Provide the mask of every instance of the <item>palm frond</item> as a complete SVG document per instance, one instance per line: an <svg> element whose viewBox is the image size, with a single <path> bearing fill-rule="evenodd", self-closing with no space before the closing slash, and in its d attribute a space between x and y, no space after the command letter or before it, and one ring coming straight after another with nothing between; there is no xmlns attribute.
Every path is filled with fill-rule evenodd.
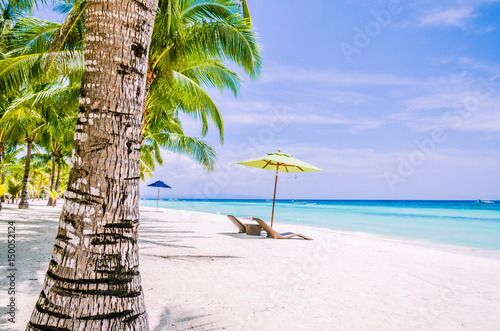
<svg viewBox="0 0 500 331"><path fill-rule="evenodd" d="M67 76L70 80L75 81L82 76L84 71L83 54L82 52L67 50L69 51L52 52L38 53L22 55L14 57L9 57L0 61L0 89L7 91L15 90L27 82L39 78L44 74L48 74L56 72L63 76Z"/></svg>
<svg viewBox="0 0 500 331"><path fill-rule="evenodd" d="M193 61L193 63L188 63L186 67L178 71L202 86L217 88L221 92L225 89L231 89L235 97L236 97L238 90L242 83L242 80L238 74L228 68L218 61L208 60L203 60L199 61Z"/></svg>
<svg viewBox="0 0 500 331"><path fill-rule="evenodd" d="M216 159L216 153L212 146L200 139L184 135L165 132L155 134L155 139L159 139L160 137L163 142L161 146L173 152L185 155L193 158L208 171L213 171Z"/></svg>
<svg viewBox="0 0 500 331"><path fill-rule="evenodd" d="M222 20L234 14L236 8L234 1L222 0L179 0L180 13L184 22L188 24L195 24L203 21L212 20Z"/></svg>
<svg viewBox="0 0 500 331"><path fill-rule="evenodd" d="M32 9L38 7L38 3L43 4L47 4L46 0L40 0L39 2L36 0L1 0L2 7L4 8L8 5L17 13L26 11L30 13L31 13Z"/></svg>
<svg viewBox="0 0 500 331"><path fill-rule="evenodd" d="M202 134L205 135L208 129L206 123L206 116L208 115L217 129L218 129L221 142L223 142L224 130L224 125L221 114L219 112L217 107L205 90L197 83L188 77L178 72L173 72L175 83L179 85L183 90L185 92L179 100L179 109L186 114L196 119L201 119L203 122L203 130Z"/></svg>
<svg viewBox="0 0 500 331"><path fill-rule="evenodd" d="M241 0L241 5L242 9L243 17L248 20L250 24L252 23L251 18L250 12L248 7L247 2L246 0Z"/></svg>
<svg viewBox="0 0 500 331"><path fill-rule="evenodd" d="M53 38L54 32L59 28L60 24L32 17L24 17L19 19L11 31L10 48L14 51L16 55L42 53L48 50L48 48Z"/></svg>

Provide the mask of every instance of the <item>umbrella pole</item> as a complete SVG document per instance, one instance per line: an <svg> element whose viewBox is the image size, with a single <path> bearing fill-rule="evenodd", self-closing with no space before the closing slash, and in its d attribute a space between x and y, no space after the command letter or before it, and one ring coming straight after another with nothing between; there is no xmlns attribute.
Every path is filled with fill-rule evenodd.
<svg viewBox="0 0 500 331"><path fill-rule="evenodd" d="M159 189L158 187L157 201L157 210L158 212L159 200Z"/></svg>
<svg viewBox="0 0 500 331"><path fill-rule="evenodd" d="M278 176L278 169L277 167L276 173L275 184L274 191L273 204L272 213L271 224L271 228L273 225L273 221L275 205L276 193L277 182Z"/></svg>

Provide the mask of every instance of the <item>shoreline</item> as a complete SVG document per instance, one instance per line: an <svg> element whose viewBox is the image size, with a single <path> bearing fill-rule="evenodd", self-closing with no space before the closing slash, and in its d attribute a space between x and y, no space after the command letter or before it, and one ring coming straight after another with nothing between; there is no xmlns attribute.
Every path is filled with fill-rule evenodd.
<svg viewBox="0 0 500 331"><path fill-rule="evenodd" d="M469 253L482 256L500 259L500 249L490 249L446 243L442 243L430 240L393 235L388 235L362 231L352 231L333 228L311 224L303 224L295 222L290 222L286 220L280 220L278 226L285 225L285 227L310 229L314 230L329 231L340 234L357 236L358 235L365 237L371 237L383 240L405 243L411 245L416 245L422 247L431 247L452 252L457 251L465 254ZM225 215L219 212L210 212L198 210L194 211L192 210L168 208L169 207L158 207L164 210L193 212L206 213L213 215ZM146 206L141 205L140 208L151 208L151 210L156 210L156 207ZM354 200L357 201L388 201L386 200ZM418 201L416 200L396 200L399 201ZM144 199L150 201L157 201L152 199ZM269 223L269 220L263 219L265 222ZM214 200L224 200L222 199L211 199ZM164 199L161 201L169 201ZM463 202L467 200L459 200ZM427 201L434 201L432 200L424 200ZM452 201L459 201L457 200L449 200ZM192 201L196 201L194 198Z"/></svg>
<svg viewBox="0 0 500 331"><path fill-rule="evenodd" d="M347 330L494 330L500 322L500 317L492 312L500 310L500 259L483 256L478 251L444 250L436 246L404 241L387 240L376 235L343 232L281 223L276 225L277 230L298 232L313 237L313 242L299 239L275 240L238 234L236 228L224 215L167 209L156 212L156 208L141 206L140 247L140 271L152 331L193 329L198 330L228 329L233 330L297 330L301 329L322 330L336 329ZM23 330L39 294L50 257L62 203L56 208L41 206L34 203L25 211L18 210L16 205L6 205L0 214L1 226L5 227L8 219L17 219L19 240L18 269L23 271L18 280L18 320L13 330ZM3 261L6 241L5 235L1 240ZM1 306L5 307L5 296L3 292ZM5 264L1 263L1 270L5 273ZM1 285L5 289L5 276ZM5 313L0 322L4 323Z"/></svg>

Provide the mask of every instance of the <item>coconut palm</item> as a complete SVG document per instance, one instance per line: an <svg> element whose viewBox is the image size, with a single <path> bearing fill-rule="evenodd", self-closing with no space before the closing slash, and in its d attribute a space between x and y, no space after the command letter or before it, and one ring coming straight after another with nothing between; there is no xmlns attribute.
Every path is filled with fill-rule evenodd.
<svg viewBox="0 0 500 331"><path fill-rule="evenodd" d="M17 156L24 148L19 148L16 145L8 144L8 142L0 141L0 183L5 185L6 176L8 175L9 169L17 163ZM5 138L6 131L0 127L0 136L4 136L2 137Z"/></svg>
<svg viewBox="0 0 500 331"><path fill-rule="evenodd" d="M8 191L8 188L6 184L0 184L0 196L2 197L2 201L0 201L0 212L2 209L2 202L5 195Z"/></svg>
<svg viewBox="0 0 500 331"><path fill-rule="evenodd" d="M26 330L54 329L87 330L91 331L104 329L123 330L148 330L148 324L138 266L137 228L139 215L138 208L139 197L138 193L141 125L142 110L144 105L144 88L147 69L147 57L157 3L141 0L128 0L116 1L103 12L102 2L88 0L86 13L85 50L86 71L82 79L79 101L78 117L74 139L73 158L57 237L43 289ZM104 14L113 17L113 25L109 19L103 19ZM114 29L114 25L122 27L119 32ZM71 302L70 307L64 302Z"/></svg>
<svg viewBox="0 0 500 331"><path fill-rule="evenodd" d="M100 330L104 329L123 330L148 330L148 325L138 267L138 186L140 175L140 153L142 133L152 129L141 130L145 100L146 80L148 68L147 61L156 8L154 2L139 0L121 0L106 8L106 15L113 18L115 25L122 27L119 33L102 15L102 2L87 1L85 57L87 70L82 79L78 117L74 142L73 157L58 234L43 289L27 328L28 330L73 329ZM212 121L217 119L214 112L208 114ZM72 302L70 308L64 302Z"/></svg>
<svg viewBox="0 0 500 331"><path fill-rule="evenodd" d="M49 159L47 154L43 153L36 153L32 155L31 161L32 167L30 178L31 176L31 192L33 202L36 198L40 199L40 193L41 183L44 177L50 169L48 165Z"/></svg>
<svg viewBox="0 0 500 331"><path fill-rule="evenodd" d="M0 161L0 169L2 181L1 183L5 185L6 178L14 174L22 174L22 166L19 162L17 155L25 149L15 146L9 146L2 155L2 161Z"/></svg>
<svg viewBox="0 0 500 331"><path fill-rule="evenodd" d="M50 184L48 188L49 193L53 190L56 184L56 169L64 161L64 157L70 156L73 142L73 138L76 119L76 102L77 98L71 93L66 93L61 95L61 89L57 88L56 93L51 93L43 98L45 106L42 113L45 124L39 136L38 142L46 151L50 153L51 167ZM53 202L50 194L47 206L52 206ZM70 91L74 93L76 89ZM59 178L60 172L57 176Z"/></svg>
<svg viewBox="0 0 500 331"><path fill-rule="evenodd" d="M0 47L0 60L5 58L8 51L8 36L12 27L15 23L14 16L14 12L9 4L0 7Z"/></svg>
<svg viewBox="0 0 500 331"><path fill-rule="evenodd" d="M76 89L78 84L73 84L73 77L78 70L78 55L75 61L54 61L54 58L60 59L68 55L60 48L56 57L52 55L52 44L54 40L54 32L60 25L41 20L18 17L7 32L3 33L3 48L6 52L0 62L0 75L9 79L0 79L0 84L3 88L2 99L9 99L11 104L4 108L0 122L0 150L1 146L2 130L8 137L6 138L19 143L22 136L27 146L27 153L25 171L23 179L23 186L19 208L28 208L27 195L27 189L30 165L31 149L41 127L46 123L40 115L40 108L43 109L42 102L55 94L60 94L69 89ZM52 77L69 80L69 84L61 84ZM67 67L68 63L77 65L69 70L60 70ZM25 6L26 2L20 2L18 6ZM61 77L62 73L70 73ZM63 62L63 67L59 64Z"/></svg>
<svg viewBox="0 0 500 331"><path fill-rule="evenodd" d="M7 57L8 47L8 42L11 29L15 22L12 19L12 12L11 8L8 4L5 8L2 6L1 14L0 19L0 61L5 59ZM0 89L0 117L2 117L12 101L13 97L8 95L5 91ZM0 128L0 162L5 164L4 160L7 146L8 142L6 140L6 130ZM5 182L5 172L6 170L4 166L2 166L1 175L2 179L1 183L4 184ZM3 202L3 194L1 199Z"/></svg>
<svg viewBox="0 0 500 331"><path fill-rule="evenodd" d="M48 149L54 155L54 159L61 153L63 149L70 150L75 119L72 103L75 99L70 93L60 97L65 92L75 92L71 87L53 87L39 86L36 92L29 92L23 91L23 96L15 100L11 106L5 112L0 119L0 131L4 130L7 138L16 143L25 142L27 147L26 165L23 183L23 191L21 198L20 208L27 208L28 204L26 199L28 178L29 177L31 153L34 143L45 143L48 138ZM20 139L24 136L24 140ZM55 103L58 107L54 106Z"/></svg>
<svg viewBox="0 0 500 331"><path fill-rule="evenodd" d="M36 135L43 123L41 119L40 115L32 104L25 102L23 98L31 92L25 91L22 98L15 101L4 113L0 120L0 128L6 131L7 139L18 143L22 142L26 144L25 168L22 183L21 200L19 204L19 209L28 209L28 192L27 188L30 169L30 161L33 144L36 138Z"/></svg>
<svg viewBox="0 0 500 331"><path fill-rule="evenodd" d="M152 87L175 92L164 95L163 109L146 107L143 118L143 134L155 138L157 133L147 126L158 119L158 111L168 112L169 117L173 114L170 109L187 114L202 121L202 136L206 134L208 127L207 117L211 118L223 140L223 123L217 107L202 87L214 87L222 90L227 88L235 93L242 82L238 75L223 65L224 60L233 61L253 78L258 76L261 66L261 61L257 42L251 26L245 0L241 3L225 0L179 0L175 1L160 1L157 13L148 69L148 78L146 88L147 95ZM9 70L3 70L0 64L0 86L5 77L18 77L19 68L28 65L34 67L48 67L47 63L61 71L70 72L69 68L79 69L83 66L73 65L60 65L69 60L82 59L83 57L75 55L71 57L67 53L80 54L82 41L77 41L83 30L82 24L86 2L77 0L71 8L60 6L61 10L69 11L68 17L64 24L58 26L54 23L25 19L18 22L19 44L39 45L44 50L41 56L32 46L19 57L7 63ZM212 169L215 158L202 158L196 157L203 154L207 156L213 153L213 149L204 152L197 149L210 145L200 144L198 139L185 138L182 144L175 144L174 150L196 158L198 162L205 161L204 167L208 170ZM36 76L37 70L28 70L31 74ZM20 31L32 32L25 37ZM172 144L159 145L168 149ZM15 85L10 78L9 85ZM163 93L155 93L156 98ZM238 12L243 12L243 18ZM177 139L167 140L177 142ZM16 80L22 81L20 77Z"/></svg>
<svg viewBox="0 0 500 331"><path fill-rule="evenodd" d="M79 51L83 41L81 27L82 23L73 25L67 35L61 36L62 30L67 27L61 24L31 17L17 17L14 23L10 24L11 28L5 33L4 42L5 53L3 58L0 58L0 89L6 94L22 89L26 85L35 82L47 83L47 77L58 77L62 80L69 81L69 85L75 82L79 82L83 73L83 53Z"/></svg>
<svg viewBox="0 0 500 331"><path fill-rule="evenodd" d="M47 104L47 100L54 102L62 101L53 97L59 95L63 92L69 89L66 87L59 87L57 83L52 85L46 84L27 85L20 92L19 97L14 100L4 112L0 120L0 131L5 131L6 139L13 142L14 144L25 143L27 148L27 152L25 160L25 170L23 178L23 185L19 207L21 209L28 209L28 181L30 170L30 164L32 149L39 135L50 125L50 121L56 121L58 116L54 115L53 107Z"/></svg>
<svg viewBox="0 0 500 331"><path fill-rule="evenodd" d="M192 156L208 170L212 170L215 159L215 150L200 139L183 136L182 127L177 120L179 111L202 121L202 137L208 132L208 116L212 121L218 130L222 142L224 128L222 118L216 106L204 88L230 89L235 95L242 81L236 73L225 66L223 61L230 61L241 67L250 77L255 78L260 74L262 64L257 41L251 25L248 9L244 0L238 7L237 2L221 0L181 0L179 1L160 1L155 22L150 54L146 89L148 96L144 111L142 128L144 145L142 149L144 154L156 151L158 146ZM162 164L159 152L148 158ZM154 170L154 162L150 162L148 167L143 161L143 169ZM240 16L241 5L243 6L244 17Z"/></svg>
<svg viewBox="0 0 500 331"><path fill-rule="evenodd" d="M194 158L198 163L202 165L209 171L213 170L216 156L213 147L200 139L184 135L181 122L178 118L177 110L172 104L172 98L159 94L163 89L155 89L150 92L146 107L147 107L149 116L143 124L141 142L141 160L142 172L146 169L150 172L154 171L155 162L161 165L162 161L160 153L160 146L174 152L187 155Z"/></svg>
<svg viewBox="0 0 500 331"><path fill-rule="evenodd" d="M17 180L13 177L8 179L7 180L7 193L9 194L11 201L12 204L15 203L15 199L17 202L18 197L21 192L22 188L22 181Z"/></svg>
<svg viewBox="0 0 500 331"><path fill-rule="evenodd" d="M71 158L71 149L62 149L58 151L56 157L57 173L55 183L54 190L57 194L57 197L61 196L62 191L60 186L65 187L64 181L65 183L69 174L69 164L68 162ZM53 201L52 207L57 205L57 201ZM61 185L61 181L63 184Z"/></svg>
<svg viewBox="0 0 500 331"><path fill-rule="evenodd" d="M49 186L50 166L46 163L41 163L43 167L37 168L33 167L32 176L32 186L34 194L33 198L37 198L39 201L43 196L44 198Z"/></svg>

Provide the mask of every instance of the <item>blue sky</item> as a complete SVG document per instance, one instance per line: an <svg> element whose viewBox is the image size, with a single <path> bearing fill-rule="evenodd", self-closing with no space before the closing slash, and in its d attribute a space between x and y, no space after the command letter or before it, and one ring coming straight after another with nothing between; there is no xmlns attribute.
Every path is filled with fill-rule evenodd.
<svg viewBox="0 0 500 331"><path fill-rule="evenodd" d="M217 149L218 159L216 172L209 174L187 157L164 152L165 165L156 171L151 181L163 180L174 188L161 193L163 197L191 196L222 197L238 195L273 197L274 172L239 166L236 162L279 150L322 168L322 172L295 174L280 173L277 198L360 199L500 199L500 23L500 1L370 1L354 0L336 1L318 0L313 2L249 0L249 7L263 47L264 67L262 77L254 82L245 76L245 84L236 99L229 93L210 92L224 118L226 128L224 145L220 144L213 128L206 139ZM183 122L188 135L199 136L200 125L186 118ZM156 191L141 184L141 195L156 195ZM56 16L45 11L41 16Z"/></svg>

